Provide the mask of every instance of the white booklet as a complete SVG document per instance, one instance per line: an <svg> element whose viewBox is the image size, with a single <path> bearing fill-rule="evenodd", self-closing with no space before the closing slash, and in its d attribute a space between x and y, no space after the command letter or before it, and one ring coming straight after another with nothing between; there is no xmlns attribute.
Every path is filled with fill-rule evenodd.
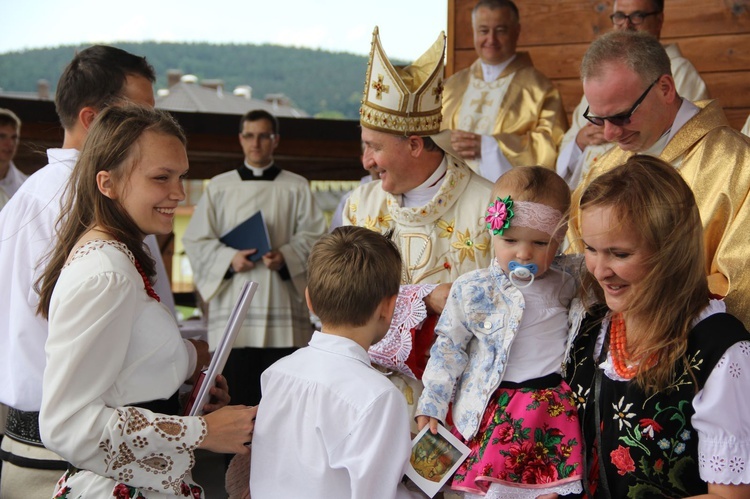
<svg viewBox="0 0 750 499"><path fill-rule="evenodd" d="M434 436L429 430L429 425L425 426L415 437L412 441L412 451L409 464L407 465L405 474L424 492L430 497L435 496L440 489L447 483L461 464L469 455L470 449L443 426L438 423L438 433Z"/></svg>
<svg viewBox="0 0 750 499"><path fill-rule="evenodd" d="M243 285L223 333L221 340L214 353L207 369L203 371L194 386L187 403L184 413L188 416L199 416L203 414L203 408L210 398L210 389L215 386L217 375L221 374L230 354L237 336L246 317L252 299L258 287L258 282L246 281Z"/></svg>

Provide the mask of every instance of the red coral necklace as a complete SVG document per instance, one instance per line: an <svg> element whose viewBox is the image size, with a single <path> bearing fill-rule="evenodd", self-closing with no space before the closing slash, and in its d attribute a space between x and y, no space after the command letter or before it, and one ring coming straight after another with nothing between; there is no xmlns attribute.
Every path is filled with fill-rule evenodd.
<svg viewBox="0 0 750 499"><path fill-rule="evenodd" d="M615 313L612 317L610 325L610 348L613 366L615 371L620 377L628 380L633 378L637 374L638 368L638 363L630 358L627 352L627 342L625 322L622 313ZM649 368L656 364L656 354L653 354L646 359L645 368Z"/></svg>
<svg viewBox="0 0 750 499"><path fill-rule="evenodd" d="M149 296L154 299L158 302L160 302L160 298L158 294L154 290L149 279L147 277L141 265L137 259L134 259L135 266L137 270L142 277L145 289L148 295Z"/></svg>

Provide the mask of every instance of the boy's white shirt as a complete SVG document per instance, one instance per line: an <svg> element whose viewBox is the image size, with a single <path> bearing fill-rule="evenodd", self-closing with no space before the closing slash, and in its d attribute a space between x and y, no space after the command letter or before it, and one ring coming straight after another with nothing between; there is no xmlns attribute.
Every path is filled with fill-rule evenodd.
<svg viewBox="0 0 750 499"><path fill-rule="evenodd" d="M411 450L408 416L403 396L384 375L372 367L366 351L354 341L347 338L316 332L308 346L277 362L262 374L261 383L263 396L256 419L252 450L250 488L253 499L288 497L325 498L394 498L417 497L400 484Z"/></svg>

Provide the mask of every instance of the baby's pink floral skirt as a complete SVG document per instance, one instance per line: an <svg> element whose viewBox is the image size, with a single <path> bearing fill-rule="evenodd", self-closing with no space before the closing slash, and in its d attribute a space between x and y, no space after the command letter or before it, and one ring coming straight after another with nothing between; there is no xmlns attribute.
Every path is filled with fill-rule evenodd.
<svg viewBox="0 0 750 499"><path fill-rule="evenodd" d="M470 455L458 469L453 477L451 487L456 490L479 494L485 494L493 483L516 488L544 489L544 494L559 487L561 493L580 488L570 482L580 482L583 471L581 444L581 433L573 391L563 380L558 385L551 388L506 388L501 386L492 396L476 435L466 443L471 449ZM460 434L454 428L453 433L460 438Z"/></svg>

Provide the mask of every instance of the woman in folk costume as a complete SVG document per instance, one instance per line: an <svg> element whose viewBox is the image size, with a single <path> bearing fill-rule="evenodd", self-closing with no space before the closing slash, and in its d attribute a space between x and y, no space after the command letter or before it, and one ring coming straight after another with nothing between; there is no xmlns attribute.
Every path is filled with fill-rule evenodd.
<svg viewBox="0 0 750 499"><path fill-rule="evenodd" d="M69 469L58 482L55 498L100 498L104 497L163 498L177 496L204 497L202 488L193 481L190 472L195 463L194 450L200 448L223 453L247 453L256 409L239 406L227 407L226 385L211 392L221 400L204 408L209 414L203 417L171 417L136 407L139 402L169 397L187 380L195 380L207 355L207 348L183 340L170 312L162 305L152 287L155 264L142 245L145 235L171 233L175 209L185 195L182 183L188 169L185 138L178 124L166 113L136 106L112 107L102 112L93 124L71 178L55 246L40 282L40 314L49 319L49 335L46 345L47 367L44 374L40 429L44 445L70 462Z"/></svg>
<svg viewBox="0 0 750 499"><path fill-rule="evenodd" d="M707 285L702 224L693 193L675 168L657 158L640 154L592 181L581 198L576 230L585 248L586 270L582 281L591 295L587 307L590 313L583 323L566 367L567 381L577 393L586 454L586 494L590 497L685 497L709 493L714 497L750 497L750 401L750 335L739 320L726 313L724 302L711 299Z"/></svg>
<svg viewBox="0 0 750 499"><path fill-rule="evenodd" d="M565 222L570 203L570 192L566 182L555 173L542 167L517 167L502 175L496 183L485 221L492 234L495 259L489 267L467 273L454 282L447 303L436 328L437 337L423 376L424 389L417 408L419 429L428 424L436 434L438 420L446 421L450 406L455 433L470 447L471 453L454 475L450 488L463 492L466 498L534 498L546 494L576 494L582 491L582 464L580 428L572 390L562 379L561 368L566 350L580 323L583 311L579 300L574 300L577 285L574 277L556 265L555 256L568 226Z"/></svg>

